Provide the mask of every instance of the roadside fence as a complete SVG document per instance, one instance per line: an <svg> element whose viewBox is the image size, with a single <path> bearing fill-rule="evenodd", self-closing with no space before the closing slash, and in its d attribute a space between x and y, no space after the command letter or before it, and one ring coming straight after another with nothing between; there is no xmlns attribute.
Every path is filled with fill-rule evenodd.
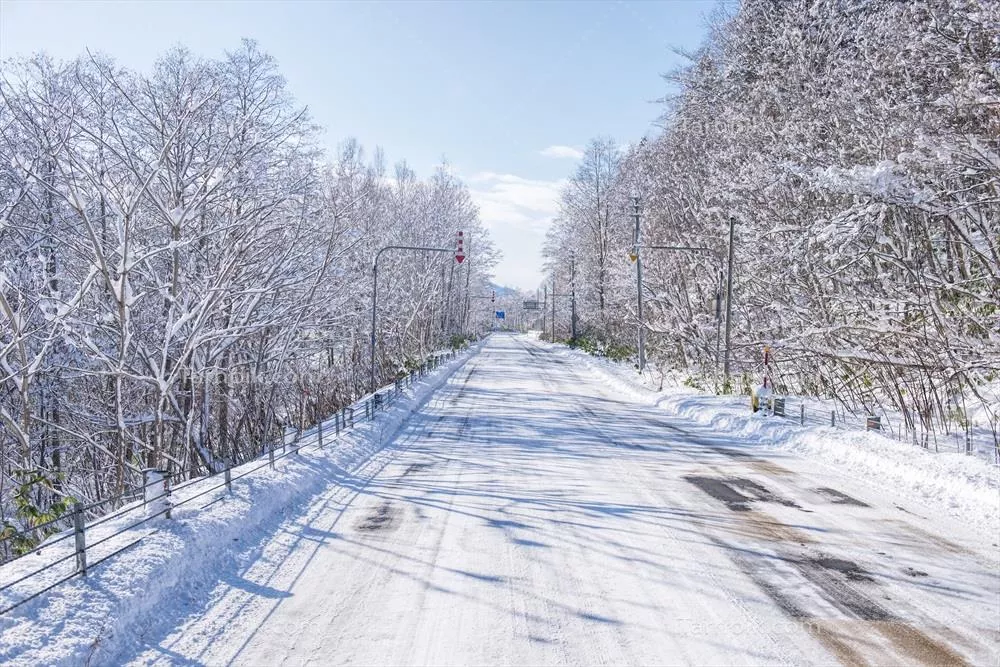
<svg viewBox="0 0 1000 667"><path fill-rule="evenodd" d="M216 472L190 478L175 486L170 484L171 477L182 477L205 468L169 473L154 469L143 470L143 485L127 493L88 504L75 503L70 513L24 530L9 533L0 538L0 543L9 553L11 544L33 539L41 529L60 529L29 550L9 557L0 564L1 569L29 556L51 552L54 545L73 539L73 547L70 552L0 585L0 595L17 589L17 599L0 607L0 617L77 576L86 577L89 571L133 547L158 531L154 519L170 520L174 509L187 505L223 488L231 494L234 482L265 469L274 469L277 462L308 447L322 449L333 439L353 428L363 416L364 421L373 421L379 412L388 410L416 380L425 376L456 357L456 351L448 350L432 354L412 372L345 407L306 430L286 430L279 446L272 441L264 453L252 461L235 467L228 463L221 473L224 480L178 502L171 498L178 491L220 473ZM127 525L88 543L88 534L93 535L95 528L131 513L143 515ZM66 567L63 575L22 592L18 587L59 566ZM125 502L121 508L101 516L101 507ZM225 498L224 494L196 508L203 509ZM144 527L150 530L138 536L125 534Z"/></svg>
<svg viewBox="0 0 1000 667"><path fill-rule="evenodd" d="M802 426L825 426L854 431L872 431L879 432L895 440L938 451L947 451L964 453L970 455L976 454L974 434L971 428L966 427L947 433L908 427L899 416L893 416L885 412L858 415L812 403L804 399L778 396L770 399L765 411L774 416L797 421Z"/></svg>

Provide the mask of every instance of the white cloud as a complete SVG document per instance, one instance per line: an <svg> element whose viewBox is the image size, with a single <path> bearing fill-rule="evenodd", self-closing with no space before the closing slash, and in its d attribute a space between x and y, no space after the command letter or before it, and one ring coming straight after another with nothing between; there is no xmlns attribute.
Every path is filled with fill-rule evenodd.
<svg viewBox="0 0 1000 667"><path fill-rule="evenodd" d="M501 284L529 290L535 289L542 279L541 266L543 261L541 251L546 232L553 218L558 214L560 193L565 184L564 180L547 181L529 179L510 174L480 172L466 179L472 198L479 207L481 219L489 230L492 240L503 256L496 268L496 279Z"/></svg>
<svg viewBox="0 0 1000 667"><path fill-rule="evenodd" d="M569 146L554 145L546 148L540 151L539 154L546 157L555 158L562 158L579 159L583 157L584 153L580 150Z"/></svg>
<svg viewBox="0 0 1000 667"><path fill-rule="evenodd" d="M479 207L484 220L492 220L514 224L536 225L540 221L545 223L559 212L559 196L566 181L560 180L555 181L533 180L507 174L499 174L488 172L481 172L468 179L471 193Z"/></svg>

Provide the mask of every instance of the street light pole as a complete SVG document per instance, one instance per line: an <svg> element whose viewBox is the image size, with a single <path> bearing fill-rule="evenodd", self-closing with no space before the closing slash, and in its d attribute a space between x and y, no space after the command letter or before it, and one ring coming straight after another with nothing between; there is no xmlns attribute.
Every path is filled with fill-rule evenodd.
<svg viewBox="0 0 1000 667"><path fill-rule="evenodd" d="M724 361L724 374L723 391L728 393L729 389L730 375L730 352L731 330L732 300L733 269L734 257L734 237L735 217L730 217L728 260L728 268L726 302L725 354Z"/></svg>
<svg viewBox="0 0 1000 667"><path fill-rule="evenodd" d="M552 299L551 336L551 342L555 343L555 298L556 292L555 277L553 273L552 285L553 287L552 293L553 297Z"/></svg>
<svg viewBox="0 0 1000 667"><path fill-rule="evenodd" d="M715 368L716 378L718 378L720 353L721 304L722 294L723 272L721 265L721 256L714 249L704 246L651 245L642 245L637 247L635 256L638 260L638 247L656 250L694 252L703 252L712 254L719 263L718 283L716 290L716 298L715 313L717 325L716 337Z"/></svg>
<svg viewBox="0 0 1000 667"><path fill-rule="evenodd" d="M452 249L444 248L409 246L385 246L376 253L373 259L373 289L370 342L370 392L376 391L375 369L376 349L376 327L377 305L377 289L378 285L377 281L378 261L383 252L390 250L403 250L418 251L441 252L456 252Z"/></svg>
<svg viewBox="0 0 1000 667"><path fill-rule="evenodd" d="M542 339L544 339L544 335L546 328L546 314L548 303L548 286L544 284L544 298L542 308Z"/></svg>
<svg viewBox="0 0 1000 667"><path fill-rule="evenodd" d="M646 245L636 242L631 258L637 262L637 290L639 294L639 305L640 327L639 333L640 367L640 373L645 364L644 350L642 310L643 304L641 293L643 289L640 252L642 248L657 250L695 252L705 252L713 255L720 260L719 281L716 292L716 315L717 325L716 348L716 374L718 374L718 369L720 338L719 329L721 325L721 294L722 278L721 259L714 249L702 246L652 245ZM636 234L638 238L639 226L636 222Z"/></svg>
<svg viewBox="0 0 1000 667"><path fill-rule="evenodd" d="M723 272L720 264L716 292L716 298L715 311L717 327L716 336L715 361L715 380L717 383L719 379L720 351L722 312L722 300Z"/></svg>
<svg viewBox="0 0 1000 667"><path fill-rule="evenodd" d="M577 337L576 320L575 284L575 256L571 256L571 338L575 341Z"/></svg>
<svg viewBox="0 0 1000 667"><path fill-rule="evenodd" d="M469 299L471 282L471 235L464 237L467 243L468 251L470 255L469 261L466 265L466 279L465 283L466 297L463 309L461 332L464 336L467 332L471 307L471 299Z"/></svg>
<svg viewBox="0 0 1000 667"><path fill-rule="evenodd" d="M634 230L636 266L637 287L638 345L638 362L640 375L643 372L645 365L645 342L643 290L641 247L640 206L640 198L636 196L632 198L635 232Z"/></svg>
<svg viewBox="0 0 1000 667"><path fill-rule="evenodd" d="M711 248L696 246L644 246L641 242L640 211L640 198L636 196L632 198L635 229L634 233L635 243L632 257L636 263L637 290L638 338L639 370L641 374L645 366L643 296L642 267L641 248L646 247L652 249L678 251L709 252L718 255ZM728 391L730 375L730 357L734 244L735 217L730 217L728 251L728 271L726 293L726 317L725 340L724 373L723 389ZM718 333L720 312L719 301L721 291L722 275L720 266L719 284L717 295L716 317L717 324L716 364L718 364L719 337Z"/></svg>

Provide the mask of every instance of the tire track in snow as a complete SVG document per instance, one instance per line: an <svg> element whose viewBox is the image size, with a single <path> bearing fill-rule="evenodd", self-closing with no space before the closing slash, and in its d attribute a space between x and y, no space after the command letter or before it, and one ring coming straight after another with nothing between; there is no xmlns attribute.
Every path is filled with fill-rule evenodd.
<svg viewBox="0 0 1000 667"><path fill-rule="evenodd" d="M801 664L802 655L793 656L787 648L787 641L769 632L761 621L739 597L729 592L729 586L698 558L696 562L701 577L712 583L714 590L723 594L732 608L736 609L746 622L755 629L758 636L766 640L783 665ZM632 477L634 472L624 468L616 456L606 457L617 471L620 483L638 491L652 505L663 506L663 499L650 492L651 484L636 484ZM602 436L612 448L621 444L604 435L604 424L597 421L599 417L589 408L574 403L573 408L578 417L589 425L594 433ZM681 552L690 550L691 545L677 536L673 530L664 527L663 533L675 546ZM533 358L544 363L550 355L546 352L533 350L525 340L521 343ZM578 379L580 384L590 384L582 377L578 368L571 365L567 365L569 374ZM558 389L552 385L552 379L542 374L541 379L552 392ZM647 604L655 605L657 601L646 596ZM703 613L708 614L719 611L705 608ZM680 650L680 645L675 642L675 647ZM700 463L693 458L689 457L693 462ZM692 659L689 664L699 662ZM707 541L709 536L703 536Z"/></svg>

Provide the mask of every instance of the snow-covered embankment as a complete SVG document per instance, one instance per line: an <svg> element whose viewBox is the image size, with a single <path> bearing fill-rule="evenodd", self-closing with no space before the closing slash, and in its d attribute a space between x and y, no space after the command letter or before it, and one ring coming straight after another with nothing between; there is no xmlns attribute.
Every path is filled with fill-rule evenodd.
<svg viewBox="0 0 1000 667"><path fill-rule="evenodd" d="M855 479L870 486L891 491L926 506L933 513L954 517L994 541L1000 530L1000 467L980 458L957 453L930 451L877 433L812 425L800 426L796 420L767 417L763 413L751 414L747 397L717 396L685 387L670 387L658 392L651 388L650 378L640 378L633 368L562 346L551 346L562 354L574 359L598 375L617 392L653 405L667 413L760 447L795 452L805 457L849 471Z"/></svg>
<svg viewBox="0 0 1000 667"><path fill-rule="evenodd" d="M478 348L472 348L421 379L372 422L361 421L335 439L332 419L324 427L324 449L319 449L314 435L301 439L302 452L283 457L272 471L265 457L233 469L232 493L209 489L222 483L221 474L178 489L172 497L175 505L204 493L192 502L174 508L172 519L160 518L113 536L143 517L141 507L87 531L88 546L109 539L87 555L91 563L121 547L136 541L136 545L89 570L87 578L75 577L39 597L0 616L0 664L87 664L126 652L159 623L161 616L175 615L218 584L219 572L238 570L242 551L279 529L283 523L343 481L353 480L353 474L392 440L409 416L421 407ZM0 587L67 555L70 559L0 593L0 607L7 607L73 572L73 539L39 548L38 552L0 569Z"/></svg>

